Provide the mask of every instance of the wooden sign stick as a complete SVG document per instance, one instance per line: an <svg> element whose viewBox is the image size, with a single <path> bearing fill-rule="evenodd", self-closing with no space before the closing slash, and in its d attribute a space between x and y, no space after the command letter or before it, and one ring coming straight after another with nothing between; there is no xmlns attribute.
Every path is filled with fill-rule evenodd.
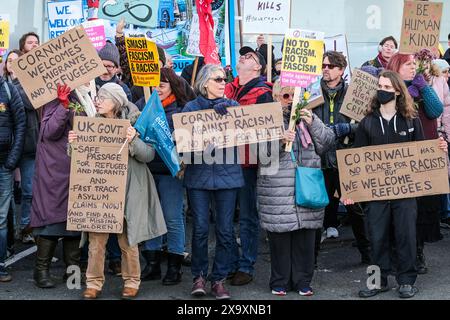
<svg viewBox="0 0 450 320"><path fill-rule="evenodd" d="M193 71L191 81L191 87L195 86L194 85L197 73L199 57L196 57L195 59Z"/></svg>
<svg viewBox="0 0 450 320"><path fill-rule="evenodd" d="M145 98L145 102L147 103L150 97L150 88L148 87L143 87L144 94Z"/></svg>
<svg viewBox="0 0 450 320"><path fill-rule="evenodd" d="M294 93L293 101L292 106L288 130L294 130L295 128L295 120L293 120L293 118L295 114L296 105L299 103L300 99L301 92L301 88L297 87L296 86ZM292 148L292 142L288 142L285 147L285 152L291 152Z"/></svg>
<svg viewBox="0 0 450 320"><path fill-rule="evenodd" d="M267 52L267 65L266 69L267 79L268 82L272 82L272 35L268 35Z"/></svg>

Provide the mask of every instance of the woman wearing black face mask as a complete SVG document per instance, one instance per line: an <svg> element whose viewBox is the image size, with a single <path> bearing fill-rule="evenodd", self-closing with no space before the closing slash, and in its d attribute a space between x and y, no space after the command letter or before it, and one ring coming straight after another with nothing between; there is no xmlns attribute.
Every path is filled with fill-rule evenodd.
<svg viewBox="0 0 450 320"><path fill-rule="evenodd" d="M416 258L416 227L417 209L416 198L385 201L375 201L367 202L365 210L367 215L372 248L372 262L381 268L381 289L361 290L359 296L365 298L370 297L389 290L387 278L391 268L390 250L391 246L390 232L391 224L393 225L395 234L394 238L397 256L397 272L396 279L399 285L399 297L404 298L412 298L418 290L414 285L417 277ZM361 122L356 133L354 146L359 147L424 140L424 135L422 127L413 104L413 100L399 74L392 71L385 71L380 74L379 81L379 89L376 97L372 102L367 115ZM439 142L439 148L447 151L447 144ZM344 204L352 204L353 200L345 199Z"/></svg>

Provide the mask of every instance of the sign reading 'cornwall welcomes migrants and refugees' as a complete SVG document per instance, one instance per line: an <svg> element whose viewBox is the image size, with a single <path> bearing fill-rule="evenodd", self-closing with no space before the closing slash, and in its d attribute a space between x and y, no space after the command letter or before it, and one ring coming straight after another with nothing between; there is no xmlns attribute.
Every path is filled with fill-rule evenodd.
<svg viewBox="0 0 450 320"><path fill-rule="evenodd" d="M266 141L272 141L281 139L284 132L283 117L280 103L269 103L267 104L262 104L228 108L228 113L223 116L210 109L197 112L178 113L173 115L175 131L176 146L179 153L197 151L203 151L208 145L213 144L219 149Z"/></svg>
<svg viewBox="0 0 450 320"><path fill-rule="evenodd" d="M359 122L363 119L371 101L376 95L378 88L378 79L371 75L358 69L354 69L352 79L350 85L347 90L342 106L340 109L340 113L345 115L354 120Z"/></svg>
<svg viewBox="0 0 450 320"><path fill-rule="evenodd" d="M322 64L324 45L323 41L324 37L324 32L307 31L295 29L290 29L285 36L283 50L281 74L281 82L282 86L291 86L295 87L306 88L312 83L316 81L318 76L322 75Z"/></svg>
<svg viewBox="0 0 450 320"><path fill-rule="evenodd" d="M130 125L129 120L122 120L99 118L75 117L73 129L77 134L77 141L73 143L71 158L71 169L69 189L69 197L67 223L67 230L106 233L122 233L123 227L128 161L128 145L121 150L122 146L126 139L126 130Z"/></svg>
<svg viewBox="0 0 450 320"><path fill-rule="evenodd" d="M245 0L243 10L243 32L246 34L259 34L280 35L285 34L286 30L290 28L290 12L291 0L264 1L256 0Z"/></svg>
<svg viewBox="0 0 450 320"><path fill-rule="evenodd" d="M424 48L430 49L436 56L439 56L439 40L442 14L443 10L443 3L420 1L405 1L403 13L401 38L400 43L400 52L413 54Z"/></svg>
<svg viewBox="0 0 450 320"><path fill-rule="evenodd" d="M341 191L343 199L351 199L357 202L381 200L391 200L449 193L447 154L438 148L438 140L429 140L427 141L374 146L354 149L338 150L337 153Z"/></svg>
<svg viewBox="0 0 450 320"><path fill-rule="evenodd" d="M12 63L12 68L34 107L38 108L57 97L57 84L67 84L72 90L85 83L106 72L106 70L96 51L82 27L77 27L68 31L59 37L50 41L20 57Z"/></svg>
<svg viewBox="0 0 450 320"><path fill-rule="evenodd" d="M156 44L144 38L126 38L125 42L129 65L134 85L144 87L159 86L160 81L159 58Z"/></svg>

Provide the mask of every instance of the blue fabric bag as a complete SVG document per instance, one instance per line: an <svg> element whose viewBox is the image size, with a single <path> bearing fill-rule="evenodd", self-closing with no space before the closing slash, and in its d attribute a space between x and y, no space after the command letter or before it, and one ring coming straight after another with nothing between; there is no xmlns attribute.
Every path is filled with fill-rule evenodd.
<svg viewBox="0 0 450 320"><path fill-rule="evenodd" d="M325 182L322 170L319 168L312 168L299 166L293 151L291 149L291 157L296 166L295 183L295 192L296 204L302 207L314 209L320 209L326 207L329 203L328 195L326 189Z"/></svg>

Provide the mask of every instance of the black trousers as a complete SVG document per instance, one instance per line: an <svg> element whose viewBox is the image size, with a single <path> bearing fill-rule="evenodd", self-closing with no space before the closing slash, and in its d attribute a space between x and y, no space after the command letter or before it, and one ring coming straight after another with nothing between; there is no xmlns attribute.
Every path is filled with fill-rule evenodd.
<svg viewBox="0 0 450 320"><path fill-rule="evenodd" d="M314 263L315 229L301 229L295 231L283 233L278 233L268 232L271 260L271 270L270 285L271 289L278 288L282 288L286 290L293 290L298 291L303 288L310 286L311 281L314 273Z"/></svg>
<svg viewBox="0 0 450 320"><path fill-rule="evenodd" d="M399 285L407 284L412 285L415 283L417 277L416 258L416 230L417 208L416 198L385 201L376 201L368 202L365 207L368 221L369 232L372 250L372 256L373 264L378 265L381 270L381 285L387 285L387 278L392 266L391 253L392 241L395 241L395 245L397 258L397 271L396 278ZM393 226L394 232L394 239L392 239L391 232L391 225Z"/></svg>
<svg viewBox="0 0 450 320"><path fill-rule="evenodd" d="M336 228L339 224L337 217L338 208L341 195L339 175L338 170L334 169L326 169L323 170L327 192L329 199L329 205L325 208L324 228L332 227ZM349 221L360 252L367 250L370 244L367 235L363 210L359 203L345 207L349 216ZM336 191L340 198L335 197Z"/></svg>

